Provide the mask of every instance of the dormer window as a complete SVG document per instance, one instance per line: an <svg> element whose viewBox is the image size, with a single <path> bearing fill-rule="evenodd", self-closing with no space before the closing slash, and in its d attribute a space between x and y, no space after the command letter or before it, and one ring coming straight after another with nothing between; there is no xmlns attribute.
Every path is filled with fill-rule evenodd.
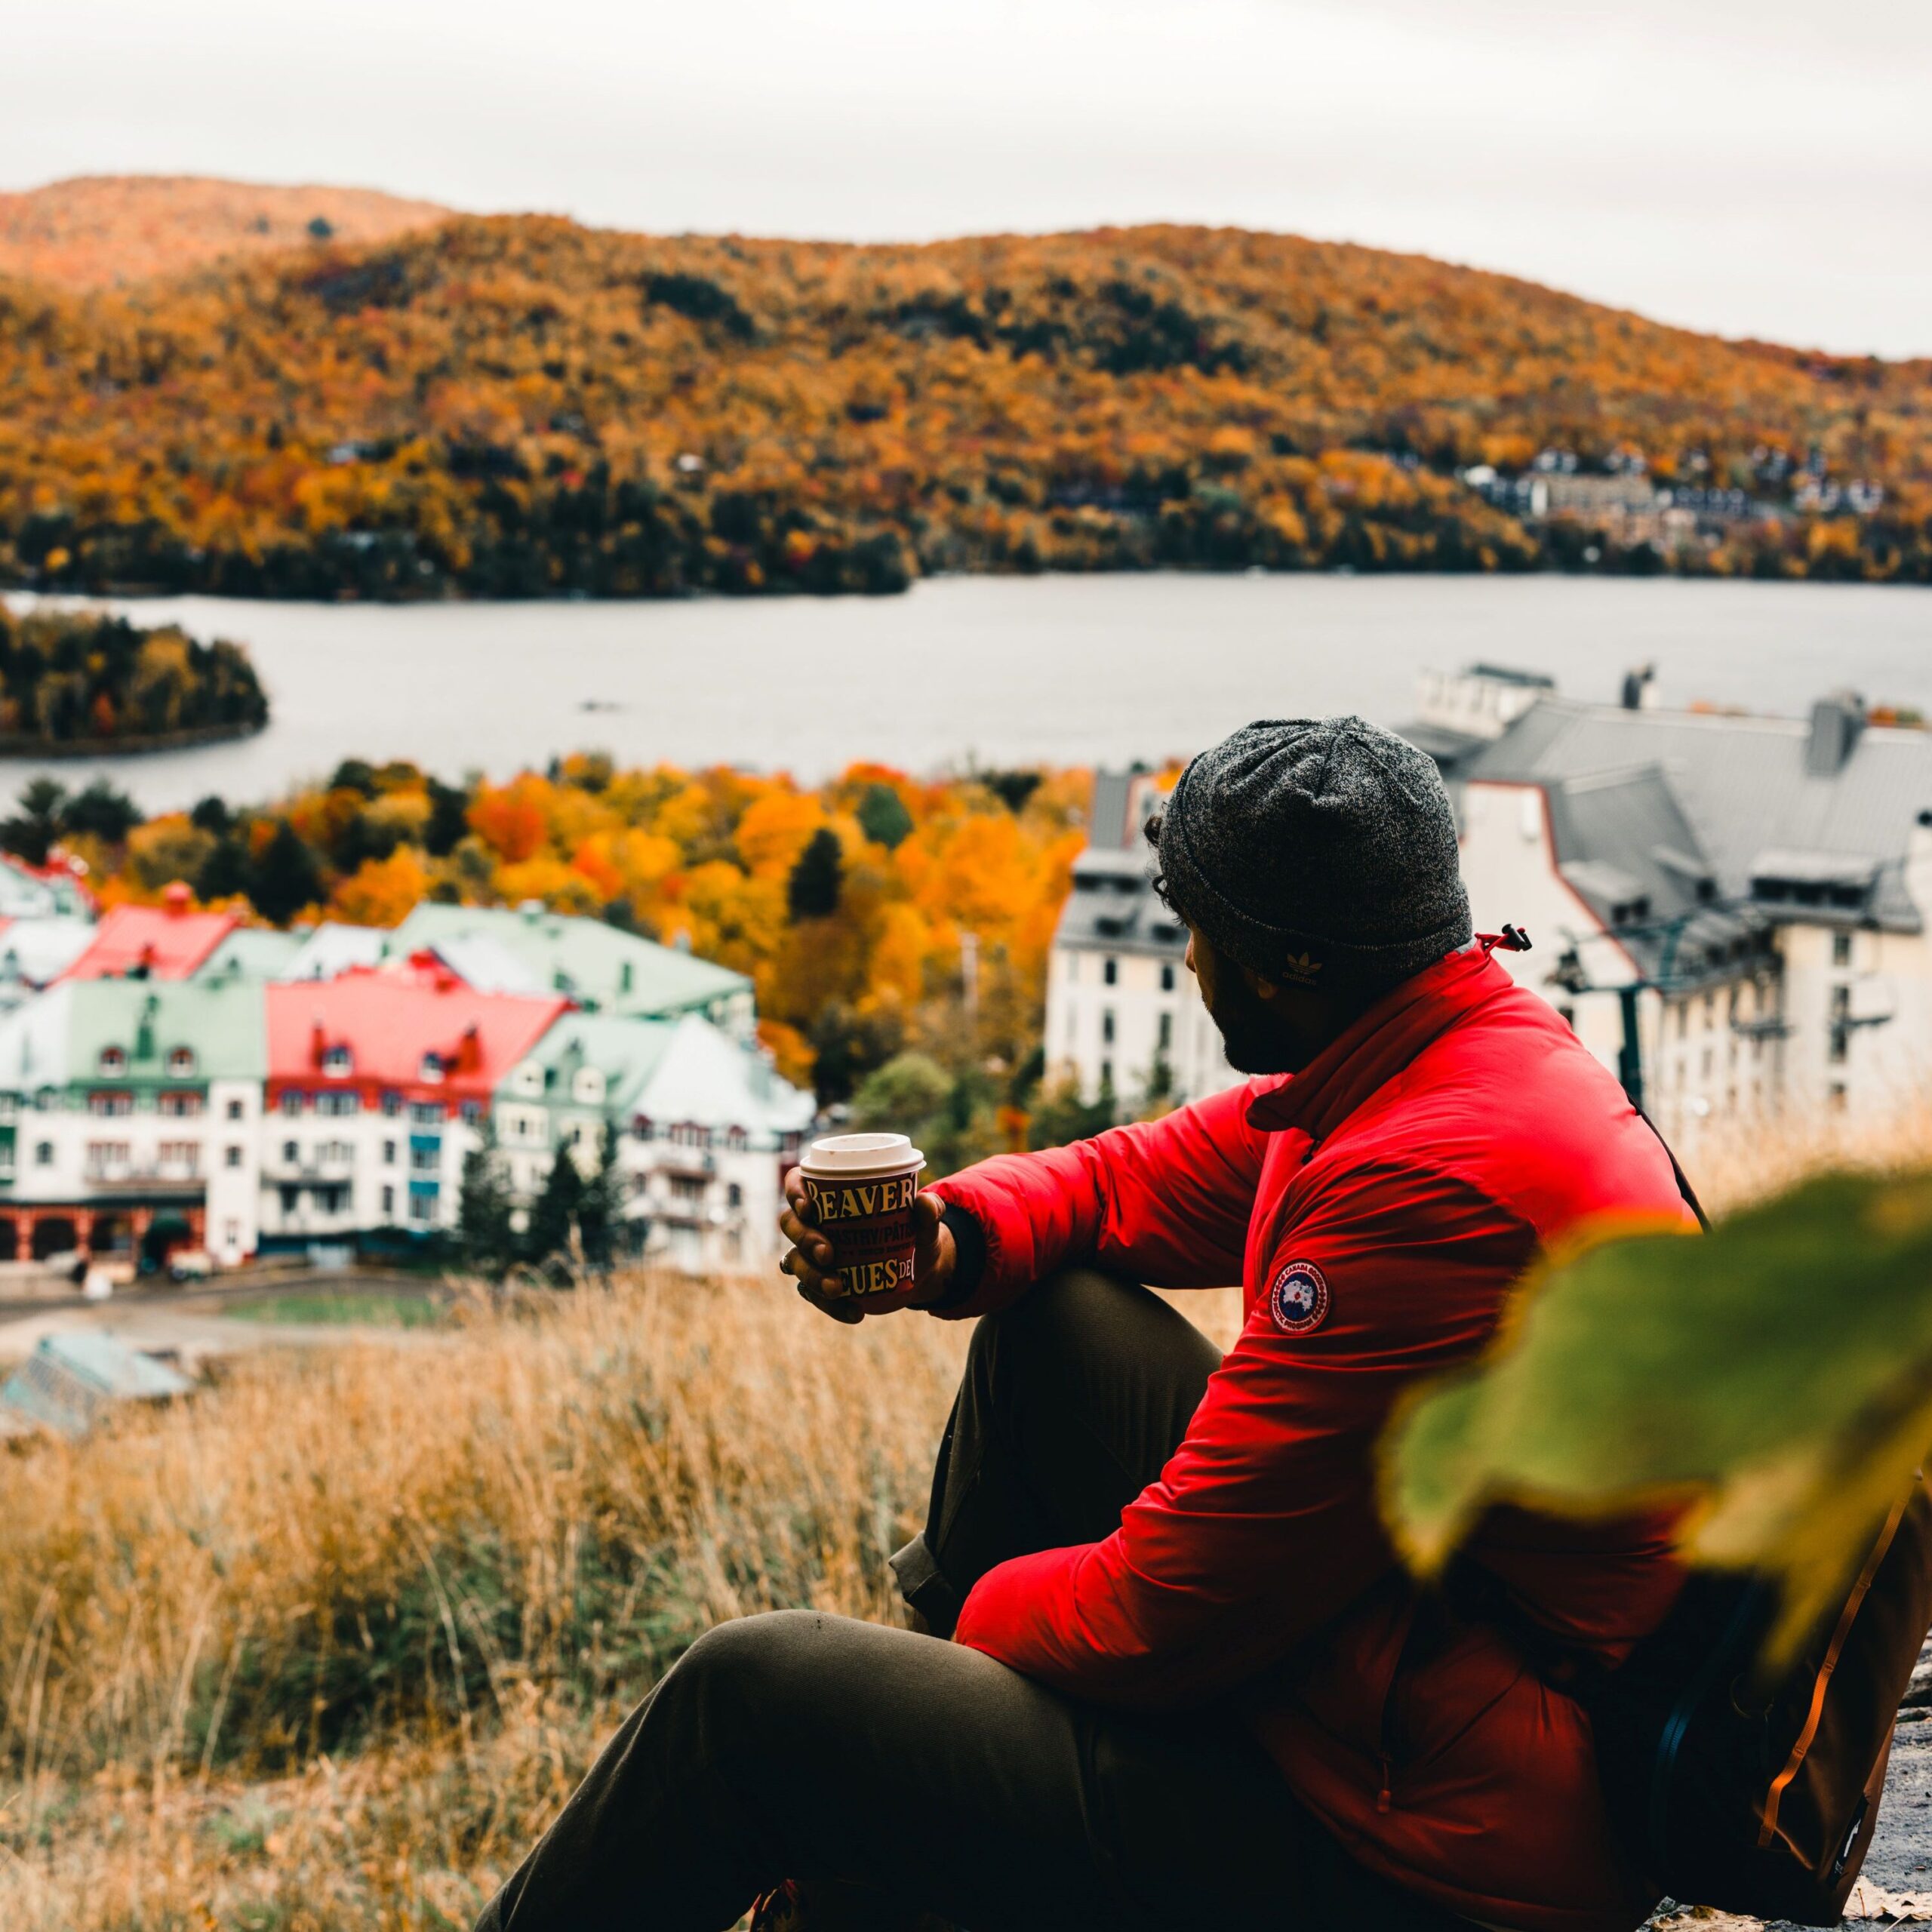
<svg viewBox="0 0 1932 1932"><path fill-rule="evenodd" d="M182 1078L192 1076L195 1070L196 1057L192 1049L184 1047L178 1047L170 1051L166 1059L166 1070L171 1077Z"/></svg>
<svg viewBox="0 0 1932 1932"><path fill-rule="evenodd" d="M98 1070L101 1075L109 1077L124 1077L128 1069L128 1057L125 1050L118 1046L112 1045L102 1048L98 1058Z"/></svg>
<svg viewBox="0 0 1932 1932"><path fill-rule="evenodd" d="M598 1069L586 1067L578 1069L573 1083L574 1098L580 1103L595 1104L600 1103L604 1097L604 1077Z"/></svg>
<svg viewBox="0 0 1932 1932"><path fill-rule="evenodd" d="M419 1068L419 1078L426 1084L440 1083L445 1078L445 1069L442 1057L433 1051L423 1055Z"/></svg>
<svg viewBox="0 0 1932 1932"><path fill-rule="evenodd" d="M346 1078L352 1072L353 1062L351 1050L346 1045L337 1044L328 1047L322 1057L322 1070L325 1076L334 1078Z"/></svg>

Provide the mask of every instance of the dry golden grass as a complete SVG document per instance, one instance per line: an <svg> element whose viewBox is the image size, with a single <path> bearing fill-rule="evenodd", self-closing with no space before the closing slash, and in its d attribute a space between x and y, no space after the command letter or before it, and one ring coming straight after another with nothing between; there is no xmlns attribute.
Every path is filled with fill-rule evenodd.
<svg viewBox="0 0 1932 1932"><path fill-rule="evenodd" d="M453 1331L420 1341L248 1360L217 1390L81 1443L0 1456L0 1925L8 1932L428 1932L465 1925L560 1804L623 1709L711 1622L771 1606L807 1604L885 1621L897 1615L882 1558L915 1523L965 1336L959 1327L909 1316L848 1330L810 1316L780 1284L640 1278L497 1311L478 1301ZM1705 1137L1688 1164L1715 1210L1737 1204L1829 1159L1898 1164L1932 1148L1932 1122L1918 1117L1850 1134L1820 1124ZM1237 1297L1177 1297L1188 1315L1225 1346L1239 1322Z"/></svg>
<svg viewBox="0 0 1932 1932"><path fill-rule="evenodd" d="M914 1525L964 1337L951 1326L909 1318L847 1330L811 1316L779 1285L632 1281L471 1321L427 1343L252 1361L217 1392L71 1447L43 1447L0 1463L7 1527L0 1623L0 1925L37 1932L196 1927L438 1927L464 1924L560 1801L615 1717L709 1623L764 1607L803 1603L881 1620L894 1614L882 1557Z"/></svg>

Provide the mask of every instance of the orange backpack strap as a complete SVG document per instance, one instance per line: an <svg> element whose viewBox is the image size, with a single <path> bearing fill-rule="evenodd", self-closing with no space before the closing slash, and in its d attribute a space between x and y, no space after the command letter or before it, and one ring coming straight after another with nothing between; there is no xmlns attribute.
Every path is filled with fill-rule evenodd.
<svg viewBox="0 0 1932 1932"><path fill-rule="evenodd" d="M1818 1669L1806 1718L1785 1765L1768 1788L1758 1843L1760 1850L1767 1848L1777 1833L1777 1817L1783 1795L1798 1774L1814 1740L1822 1718L1830 1679L1858 1611L1894 1540L1915 1487L1896 1503L1843 1608Z"/></svg>

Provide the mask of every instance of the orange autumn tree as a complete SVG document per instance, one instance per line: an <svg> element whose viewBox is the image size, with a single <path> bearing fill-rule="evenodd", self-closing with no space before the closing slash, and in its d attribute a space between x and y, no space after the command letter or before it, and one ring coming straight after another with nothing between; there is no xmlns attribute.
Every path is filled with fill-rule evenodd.
<svg viewBox="0 0 1932 1932"><path fill-rule="evenodd" d="M202 900L254 912L393 926L425 898L494 906L537 901L560 912L601 918L743 971L755 982L767 1041L786 1074L840 1100L872 1069L905 1051L923 1054L974 1084L968 1107L991 1115L1035 1057L1048 947L1084 832L1089 779L1080 771L966 774L931 781L864 763L820 786L723 768L617 770L603 756L581 755L500 781L451 787L407 763L344 762L328 782L263 807L231 808L219 800L137 823L118 846L88 841L84 854L103 900L155 900L180 878Z"/></svg>

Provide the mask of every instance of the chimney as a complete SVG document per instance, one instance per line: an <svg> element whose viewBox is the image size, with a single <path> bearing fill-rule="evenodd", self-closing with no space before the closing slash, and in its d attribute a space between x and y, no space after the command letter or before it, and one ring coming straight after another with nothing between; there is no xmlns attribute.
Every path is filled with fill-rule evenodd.
<svg viewBox="0 0 1932 1932"><path fill-rule="evenodd" d="M1818 700L1811 709L1805 769L1808 776L1827 778L1836 776L1851 756L1866 720L1863 700L1849 691L1841 691Z"/></svg>
<svg viewBox="0 0 1932 1932"><path fill-rule="evenodd" d="M323 1066L326 1057L328 1045L325 1025L319 1015L312 1020L309 1057L312 1066L318 1069Z"/></svg>
<svg viewBox="0 0 1932 1932"><path fill-rule="evenodd" d="M183 916L190 910L192 900L192 889L186 882L177 879L165 888L162 895L163 903L168 916L176 918Z"/></svg>

